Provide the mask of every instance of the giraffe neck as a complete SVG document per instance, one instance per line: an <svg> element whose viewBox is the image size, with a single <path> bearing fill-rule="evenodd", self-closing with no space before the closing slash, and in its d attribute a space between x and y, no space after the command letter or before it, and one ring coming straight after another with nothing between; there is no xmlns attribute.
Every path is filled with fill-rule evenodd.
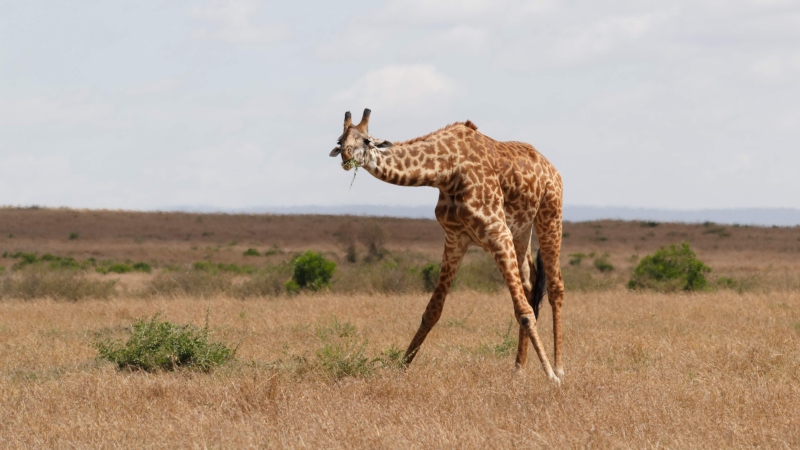
<svg viewBox="0 0 800 450"><path fill-rule="evenodd" d="M457 161L457 153L450 148L452 140L432 139L418 142L395 144L392 148L384 149L371 148L367 150L359 162L367 171L380 180L396 185L407 186L431 186L441 188L449 183L450 176Z"/></svg>

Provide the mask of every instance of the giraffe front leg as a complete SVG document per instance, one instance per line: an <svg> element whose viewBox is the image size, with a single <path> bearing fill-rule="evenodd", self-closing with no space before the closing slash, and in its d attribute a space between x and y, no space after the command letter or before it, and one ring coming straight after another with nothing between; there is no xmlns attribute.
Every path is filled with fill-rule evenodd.
<svg viewBox="0 0 800 450"><path fill-rule="evenodd" d="M457 236L446 236L443 261L438 281L430 300L422 317L421 323L404 356L404 360L406 367L410 364L430 331L440 318L446 297L468 245L468 242Z"/></svg>

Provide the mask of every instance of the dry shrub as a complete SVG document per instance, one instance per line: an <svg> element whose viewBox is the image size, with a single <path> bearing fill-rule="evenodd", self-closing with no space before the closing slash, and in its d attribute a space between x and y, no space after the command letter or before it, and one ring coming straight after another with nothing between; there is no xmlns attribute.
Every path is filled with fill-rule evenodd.
<svg viewBox="0 0 800 450"><path fill-rule="evenodd" d="M363 264L340 271L333 280L332 287L333 292L352 293L360 292L392 294L419 292L424 291L424 282L418 267L405 258L392 258L379 263L369 264Z"/></svg>
<svg viewBox="0 0 800 450"><path fill-rule="evenodd" d="M261 271L234 288L234 295L238 297L274 297L282 295L286 292L285 283L292 277L292 268L290 264L280 264L278 265L269 267Z"/></svg>
<svg viewBox="0 0 800 450"><path fill-rule="evenodd" d="M229 294L232 289L233 277L226 273L217 273L200 270L191 269L187 270L168 271L160 273L149 282L143 292L143 295L174 296L189 296L205 298L221 294Z"/></svg>
<svg viewBox="0 0 800 450"><path fill-rule="evenodd" d="M0 280L0 299L23 299L28 300L36 298L49 298L57 300L64 300L75 301L86 298L106 299L112 297L116 294L115 281L102 281L89 279L82 273L78 271L47 270L39 267L19 271L13 274L4 274Z"/></svg>
<svg viewBox="0 0 800 450"><path fill-rule="evenodd" d="M361 231L358 236L361 241L367 248L367 254L366 259L368 262L375 261L382 259L387 253L385 246L387 238L387 233L384 227L377 221L369 221L362 225Z"/></svg>
<svg viewBox="0 0 800 450"><path fill-rule="evenodd" d="M357 239L357 234L354 228L353 221L342 225L333 233L338 245L345 253L347 262L353 263L357 262L358 254L356 245Z"/></svg>

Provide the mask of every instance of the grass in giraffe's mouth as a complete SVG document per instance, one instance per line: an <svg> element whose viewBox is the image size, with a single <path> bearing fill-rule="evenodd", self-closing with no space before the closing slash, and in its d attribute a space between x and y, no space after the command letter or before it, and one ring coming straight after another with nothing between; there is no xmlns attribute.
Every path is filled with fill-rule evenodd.
<svg viewBox="0 0 800 450"><path fill-rule="evenodd" d="M342 167L348 172L351 168L355 169L352 181L351 180L350 189L351 189L356 177L358 169L360 166L358 162L357 162L355 158L352 158L348 160L341 163Z"/></svg>
<svg viewBox="0 0 800 450"><path fill-rule="evenodd" d="M354 157L350 159L342 162L341 165L344 170L348 171L353 168L355 167L356 169L358 168L358 164Z"/></svg>

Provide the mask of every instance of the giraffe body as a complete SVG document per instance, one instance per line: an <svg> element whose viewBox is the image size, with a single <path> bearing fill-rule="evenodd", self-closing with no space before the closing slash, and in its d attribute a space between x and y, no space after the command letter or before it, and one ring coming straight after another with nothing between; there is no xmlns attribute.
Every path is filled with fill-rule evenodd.
<svg viewBox="0 0 800 450"><path fill-rule="evenodd" d="M412 361L428 333L440 318L446 296L469 245L478 245L492 254L507 284L513 300L514 312L520 326L516 365L519 369L526 363L529 338L549 379L559 384L563 375L560 313L564 292L559 262L562 233L562 179L553 165L529 144L518 142L500 142L483 135L471 121L453 124L425 136L404 142L391 143L373 138L368 132L369 110L365 110L361 123L354 125L350 122L350 113L346 113L344 132L330 156L342 155L344 169L348 169L357 163L377 178L393 184L405 186L433 186L440 191L434 214L446 233L443 261L439 279L423 316L421 324L405 355L406 365ZM531 238L534 229L538 238L548 297L553 313L555 371L551 366L537 332L534 306L542 298L534 298L533 286L537 278L530 247Z"/></svg>

